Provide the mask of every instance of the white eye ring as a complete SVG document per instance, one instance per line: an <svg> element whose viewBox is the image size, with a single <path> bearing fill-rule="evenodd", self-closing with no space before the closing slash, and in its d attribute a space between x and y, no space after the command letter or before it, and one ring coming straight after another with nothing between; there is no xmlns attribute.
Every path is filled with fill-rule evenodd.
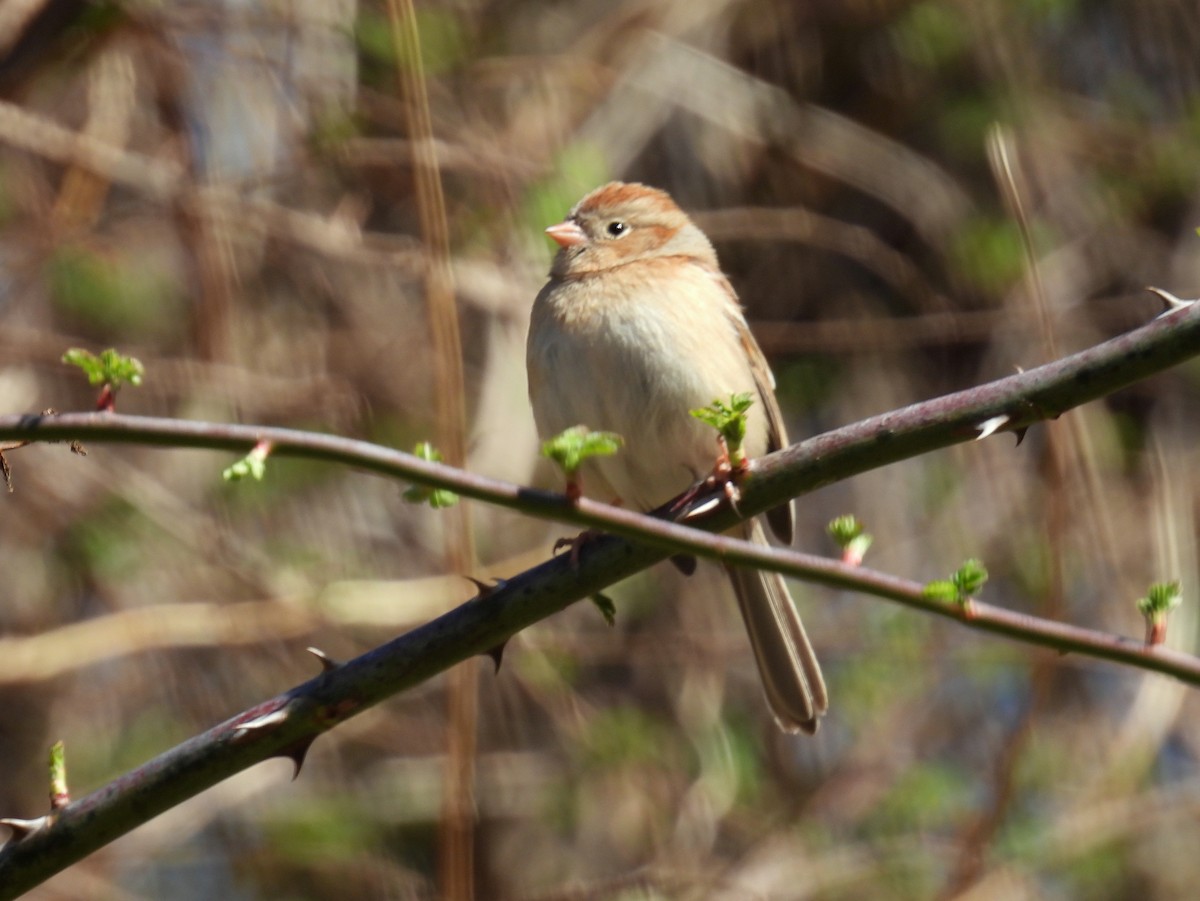
<svg viewBox="0 0 1200 901"><path fill-rule="evenodd" d="M615 220L608 223L606 227L606 232L613 237L619 237L627 233L629 226L623 221Z"/></svg>

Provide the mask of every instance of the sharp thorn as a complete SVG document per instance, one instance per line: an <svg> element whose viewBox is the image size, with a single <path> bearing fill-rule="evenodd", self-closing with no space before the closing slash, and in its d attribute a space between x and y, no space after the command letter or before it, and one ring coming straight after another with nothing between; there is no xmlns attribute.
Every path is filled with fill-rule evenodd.
<svg viewBox="0 0 1200 901"><path fill-rule="evenodd" d="M697 561L695 557L687 554L677 554L670 557L671 562L679 572L688 577L693 575L697 567Z"/></svg>
<svg viewBox="0 0 1200 901"><path fill-rule="evenodd" d="M323 672L330 672L335 670L342 665L340 662L336 661L331 658L321 650L312 646L308 646L305 650L317 659L321 664Z"/></svg>
<svg viewBox="0 0 1200 901"><path fill-rule="evenodd" d="M247 733L251 731L266 729L285 722L289 716L285 705L272 711L239 724L235 729L233 735L234 740L240 739Z"/></svg>
<svg viewBox="0 0 1200 901"><path fill-rule="evenodd" d="M315 740L315 736L301 739L293 745L280 751L276 756L290 759L294 766L292 781L296 780L300 774L308 752Z"/></svg>
<svg viewBox="0 0 1200 901"><path fill-rule="evenodd" d="M493 579L491 584L471 576L467 575L462 577L474 584L479 591L474 600L482 600L486 598L491 594L505 586L506 581L502 579Z"/></svg>
<svg viewBox="0 0 1200 901"><path fill-rule="evenodd" d="M27 820L12 818L6 818L0 819L0 826L6 827L11 830L12 836L9 841L15 843L19 843L34 833L46 828L49 824L51 818L43 816L32 820Z"/></svg>
<svg viewBox="0 0 1200 901"><path fill-rule="evenodd" d="M501 667L504 651L507 644L507 640L485 651L486 655L491 658L495 667L494 672L498 673Z"/></svg>
<svg viewBox="0 0 1200 901"><path fill-rule="evenodd" d="M1000 429L1010 422L1010 417L1006 414L990 418L982 423L977 428L979 434L975 440L980 441L994 434Z"/></svg>

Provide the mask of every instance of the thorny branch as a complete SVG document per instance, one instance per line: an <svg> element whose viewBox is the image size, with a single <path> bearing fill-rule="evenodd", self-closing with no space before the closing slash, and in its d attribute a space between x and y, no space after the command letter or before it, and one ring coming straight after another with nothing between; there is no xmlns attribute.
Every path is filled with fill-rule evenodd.
<svg viewBox="0 0 1200 901"><path fill-rule="evenodd" d="M574 504L562 496L503 483L365 442L299 431L93 413L0 417L0 439L36 442L82 440L245 451L266 441L274 455L338 462L553 519L595 527L614 534L591 543L577 566L562 557L520 574L410 633L342 665L324 663L321 675L199 735L85 797L29 824L19 837L0 850L0 898L12 898L158 814L251 765L274 756L288 756L299 766L314 737L353 715L471 656L495 649L520 630L678 551L773 569L823 584L874 594L1034 644L1119 661L1200 684L1200 659L1163 648L1006 611L978 602L946 604L925 598L918 583L787 550L766 549L583 499ZM1200 355L1200 303L1167 314L1132 332L1059 361L982 386L891 412L818 436L756 462L740 493L739 512L745 516L757 514L788 498L880 466L1002 431L1016 432ZM704 528L726 529L737 515L725 505L704 519Z"/></svg>

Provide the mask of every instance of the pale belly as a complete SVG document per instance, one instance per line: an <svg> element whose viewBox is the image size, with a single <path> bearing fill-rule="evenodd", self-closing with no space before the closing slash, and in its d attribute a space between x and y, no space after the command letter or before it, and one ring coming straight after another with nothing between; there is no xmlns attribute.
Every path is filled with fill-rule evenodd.
<svg viewBox="0 0 1200 901"><path fill-rule="evenodd" d="M544 319L528 356L532 403L539 433L545 439L575 425L619 433L626 443L616 456L591 460L582 471L584 494L604 502L618 500L636 509L651 509L674 497L711 470L719 454L716 430L692 417L689 411L739 392L755 392L754 377L732 327L726 337L719 329L705 329L703 344L697 342L696 330L673 310L662 316L643 306L630 316L611 315L587 328L574 327L569 333ZM752 457L765 452L766 428L760 404L751 409L746 449Z"/></svg>

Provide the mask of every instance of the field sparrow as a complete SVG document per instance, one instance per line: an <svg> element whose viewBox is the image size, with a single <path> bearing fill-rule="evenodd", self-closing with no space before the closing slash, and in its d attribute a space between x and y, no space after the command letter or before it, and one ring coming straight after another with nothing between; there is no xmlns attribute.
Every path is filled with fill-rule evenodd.
<svg viewBox="0 0 1200 901"><path fill-rule="evenodd" d="M619 433L626 443L618 455L587 460L581 474L588 493L607 501L615 497L641 510L653 509L687 489L699 477L711 472L718 453L714 429L693 418L688 412L739 392L753 392L744 449L751 458L782 447L787 441L771 373L707 238L663 191L638 184L609 183L584 196L563 222L545 230L559 246L548 281L534 302L527 345L529 392L538 431L544 440L578 424ZM758 666L767 700L779 727L787 732L815 732L828 703L820 669L781 575L733 567L729 572ZM792 539L793 514L789 503L766 514L774 534L787 543ZM739 526L735 534L760 543L766 541L761 525L755 521Z"/></svg>

